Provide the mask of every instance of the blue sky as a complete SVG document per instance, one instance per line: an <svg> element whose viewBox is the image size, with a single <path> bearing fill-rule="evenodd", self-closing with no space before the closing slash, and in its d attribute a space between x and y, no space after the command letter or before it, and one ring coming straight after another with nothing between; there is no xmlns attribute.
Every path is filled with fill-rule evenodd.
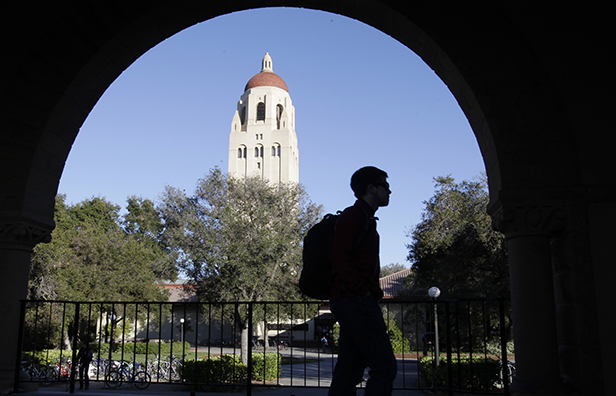
<svg viewBox="0 0 616 396"><path fill-rule="evenodd" d="M157 201L166 184L193 192L196 181L215 166L227 171L229 136L232 118L246 82L260 70L262 57L268 52L272 56L274 72L285 80L295 107L300 159L300 180L314 202L324 205L326 213L342 209L355 202L348 181L355 170L366 165L374 165L388 172L392 193L390 206L378 210L382 264L399 263L408 266L406 245L411 241L405 233L419 222L424 204L434 193L433 177L450 174L459 181L475 177L485 170L476 140L465 117L451 93L431 69L409 49L385 34L356 20L326 12L289 8L270 8L233 13L200 23L171 37L144 54L107 89L83 125L70 153L60 182L59 193L66 194L70 204L98 195L124 207L128 196L135 195Z"/></svg>

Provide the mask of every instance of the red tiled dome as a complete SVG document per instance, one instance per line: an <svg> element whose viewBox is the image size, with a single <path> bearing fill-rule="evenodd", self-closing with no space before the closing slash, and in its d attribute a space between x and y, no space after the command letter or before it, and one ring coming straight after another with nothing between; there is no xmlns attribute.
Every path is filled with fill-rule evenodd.
<svg viewBox="0 0 616 396"><path fill-rule="evenodd" d="M264 71L266 72L261 72L252 77L248 82L245 87L245 91L255 87L264 86L270 86L277 87L283 89L288 92L287 86L283 79L276 74L272 72Z"/></svg>

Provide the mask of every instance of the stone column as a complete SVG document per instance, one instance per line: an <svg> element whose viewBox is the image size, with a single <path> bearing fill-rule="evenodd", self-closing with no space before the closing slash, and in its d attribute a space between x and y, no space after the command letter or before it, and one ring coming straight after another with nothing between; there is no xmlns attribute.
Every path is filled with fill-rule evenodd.
<svg viewBox="0 0 616 396"><path fill-rule="evenodd" d="M552 264L551 239L553 235L564 227L566 212L555 205L532 205L515 203L504 205L492 216L495 228L505 234L508 245L511 283L511 294L515 348L516 377L511 387L512 395L560 395L571 391L564 385L560 373L553 274Z"/></svg>
<svg viewBox="0 0 616 396"><path fill-rule="evenodd" d="M33 225L22 221L0 223L0 317L2 321L0 328L0 375L0 393L13 388L20 319L20 301L26 299L32 249L37 243L50 241L51 228Z"/></svg>

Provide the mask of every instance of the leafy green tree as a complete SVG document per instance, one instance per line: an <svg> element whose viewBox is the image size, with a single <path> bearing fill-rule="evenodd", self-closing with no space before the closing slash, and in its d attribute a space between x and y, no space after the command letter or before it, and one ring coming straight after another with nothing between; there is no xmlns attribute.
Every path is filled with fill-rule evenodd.
<svg viewBox="0 0 616 396"><path fill-rule="evenodd" d="M211 172L198 182L194 194L190 196L175 188L167 187L160 210L165 223L164 239L166 244L177 249L180 269L188 276L190 285L196 290L201 301L262 301L284 299L288 300L300 297L297 282L301 268L301 242L307 231L321 216L322 208L312 203L304 189L298 185L273 185L256 176L240 180L228 177L215 167ZM248 330L242 313L236 312L236 323L242 330L243 351L248 343Z"/></svg>
<svg viewBox="0 0 616 396"><path fill-rule="evenodd" d="M172 280L177 277L176 258L171 248L162 243L162 235L164 228L162 220L154 204L151 200L134 196L127 198L127 212L123 218L122 225L125 232L129 235L133 236L136 240L154 253L155 257L152 263L153 269L158 280Z"/></svg>
<svg viewBox="0 0 616 396"><path fill-rule="evenodd" d="M87 301L139 300L160 301L165 300L165 294L156 284L157 280L153 265L158 259L159 253L135 237L124 232L120 226L119 206L110 203L104 199L96 197L71 206L66 205L64 196L58 195L56 199L55 215L56 227L52 234L52 241L48 244L38 245L33 252L31 273L29 284L29 297L33 299L49 299Z"/></svg>
<svg viewBox="0 0 616 396"><path fill-rule="evenodd" d="M407 293L424 297L430 287L437 286L442 290L442 298L500 297L509 297L509 272L506 246L503 235L493 230L491 226L491 220L486 211L488 200L487 183L484 176L478 180L456 183L451 176L435 178L436 190L434 196L428 200L420 222L409 234L412 240L408 246L409 250L408 260L412 263L413 272L405 281Z"/></svg>
<svg viewBox="0 0 616 396"><path fill-rule="evenodd" d="M96 301L167 301L167 292L156 284L158 279L155 270L155 264L160 261L161 251L150 244L134 235L125 232L120 225L121 218L119 214L120 207L98 197L89 199L72 206L66 204L64 196L59 194L56 198L55 213L56 228L52 234L52 241L48 244L41 244L34 249L29 282L29 298L45 300ZM95 309L107 312L114 322L112 328L125 320L124 313L134 318L134 313L116 310L113 305L100 306L96 304ZM59 327L60 314L51 312L52 316L47 323L55 332ZM68 337L57 341L69 345ZM67 305L71 311L74 305ZM72 312L66 312L71 318ZM68 333L62 332L66 337Z"/></svg>
<svg viewBox="0 0 616 396"><path fill-rule="evenodd" d="M387 265L381 266L380 271L380 278L382 278L404 270L407 268L403 265L398 263L392 263Z"/></svg>
<svg viewBox="0 0 616 396"><path fill-rule="evenodd" d="M194 196L188 196L183 192L167 186L161 209L166 227L164 235L168 245L176 247L179 253L179 266L188 275L190 282L196 289L200 299L207 301L258 301L299 297L296 283L301 267L301 242L309 227L317 221L321 214L321 208L310 201L302 187L295 185L273 185L255 176L241 181L228 177L216 168L199 181Z"/></svg>

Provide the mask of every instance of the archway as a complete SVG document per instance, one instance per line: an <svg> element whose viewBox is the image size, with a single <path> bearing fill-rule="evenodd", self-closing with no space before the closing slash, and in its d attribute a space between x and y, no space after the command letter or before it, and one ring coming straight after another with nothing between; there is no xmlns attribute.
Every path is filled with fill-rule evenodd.
<svg viewBox="0 0 616 396"><path fill-rule="evenodd" d="M603 389L601 372L614 364L602 359L599 347L613 346L599 330L609 328L610 321L598 323L595 298L609 295L605 284L592 277L607 268L594 266L590 258L607 259L606 249L590 244L589 239L606 229L595 222L601 208L589 209L583 180L590 169L579 162L580 148L574 137L575 115L559 81L567 71L553 69L552 56L562 56L545 46L546 37L538 33L540 24L497 4L451 5L445 11L434 5L385 5L379 2L318 4L288 0L284 5L311 7L356 18L396 38L424 59L450 88L471 123L486 163L492 203L490 210L498 226L508 235L512 254L512 284L518 360L518 388L533 392L561 392L562 377L580 391ZM24 297L30 248L47 238L52 226L53 200L66 156L83 120L107 87L134 60L158 42L195 23L236 10L269 5L265 2L210 4L188 1L174 3L163 1L133 7L133 3L125 3L118 9L114 5L96 6L92 3L43 5L35 10L18 9L15 14L27 15L35 26L24 24L25 19L15 19L22 25L11 26L14 39L6 49L12 60L2 78L3 145L0 208L0 225L3 293L3 316L13 323L17 315L17 301ZM596 371L583 366L581 339L590 333L591 360L600 363ZM10 346L16 338L16 328L1 329L0 339ZM551 14L550 6L534 8L534 15L545 22ZM0 363L3 373L10 373L13 361L10 353ZM593 188L594 195L604 196L610 188ZM602 200L613 214L613 200ZM575 248L570 247L571 241L581 241Z"/></svg>

